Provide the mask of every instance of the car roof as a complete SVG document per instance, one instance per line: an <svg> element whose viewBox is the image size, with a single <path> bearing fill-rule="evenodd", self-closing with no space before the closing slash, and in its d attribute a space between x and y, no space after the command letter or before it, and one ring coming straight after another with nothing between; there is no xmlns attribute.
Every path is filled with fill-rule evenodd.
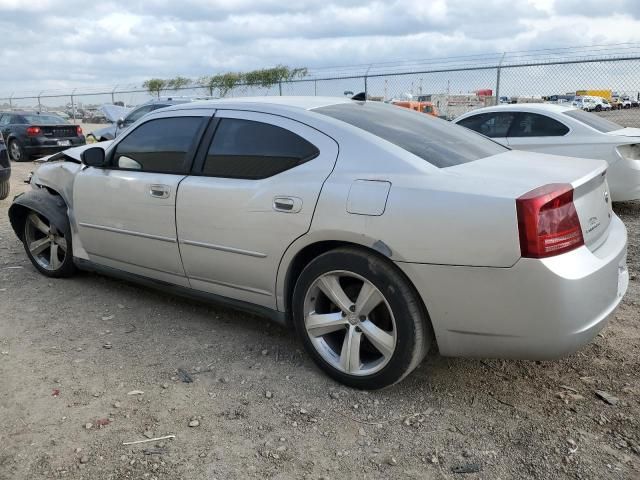
<svg viewBox="0 0 640 480"><path fill-rule="evenodd" d="M210 100L198 101L167 107L164 111L171 110L202 109L203 107L216 108L236 108L241 107L245 109L253 106L258 107L272 106L277 107L285 107L302 110L310 110L326 106L344 103L350 103L353 101L346 97L295 96L264 96L262 97L246 97L215 99Z"/></svg>
<svg viewBox="0 0 640 480"><path fill-rule="evenodd" d="M484 113L506 111L519 111L557 113L563 113L570 110L575 110L576 108L571 105L567 105L544 103L516 103L518 104L498 105L499 106L484 107L467 112L459 117L460 118L480 113Z"/></svg>

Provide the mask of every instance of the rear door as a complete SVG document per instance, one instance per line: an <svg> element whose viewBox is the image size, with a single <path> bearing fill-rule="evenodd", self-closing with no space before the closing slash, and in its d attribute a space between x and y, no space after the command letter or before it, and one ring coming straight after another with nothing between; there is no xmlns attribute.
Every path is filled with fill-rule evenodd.
<svg viewBox="0 0 640 480"><path fill-rule="evenodd" d="M199 141L213 111L186 110L168 112L153 116L119 138L107 153L111 159L109 168L86 167L76 176L74 184L74 207L81 243L92 262L137 274L188 287L181 261L177 240L175 216L176 197L180 183L188 174Z"/></svg>
<svg viewBox="0 0 640 480"><path fill-rule="evenodd" d="M503 145L508 146L507 138L507 133L513 121L516 116L516 112L488 112L468 117L456 123L482 134Z"/></svg>
<svg viewBox="0 0 640 480"><path fill-rule="evenodd" d="M287 247L296 239L308 231L322 185L332 170L337 159L338 147L334 140L314 129L296 121L279 116L261 113L226 110L216 112L216 133L196 161L192 175L181 183L177 203L177 229L184 268L193 288L275 309L275 285L278 265Z"/></svg>

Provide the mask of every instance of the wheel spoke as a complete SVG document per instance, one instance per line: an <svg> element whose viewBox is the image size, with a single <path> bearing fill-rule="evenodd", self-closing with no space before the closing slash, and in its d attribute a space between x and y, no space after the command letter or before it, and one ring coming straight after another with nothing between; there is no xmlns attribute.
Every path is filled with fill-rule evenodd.
<svg viewBox="0 0 640 480"><path fill-rule="evenodd" d="M346 373L354 373L361 369L360 349L362 333L357 331L355 327L351 326L347 332L346 332L341 351L340 358L340 364Z"/></svg>
<svg viewBox="0 0 640 480"><path fill-rule="evenodd" d="M62 250L62 251L66 253L67 249L66 240L62 237L57 235L54 237L54 241Z"/></svg>
<svg viewBox="0 0 640 480"><path fill-rule="evenodd" d="M36 255L42 252L47 248L48 248L50 244L50 240L48 237L44 237L44 238L34 241L29 244L29 248L30 252L34 255Z"/></svg>
<svg viewBox="0 0 640 480"><path fill-rule="evenodd" d="M32 225L33 225L41 232L48 235L50 233L50 229L35 213L31 213L28 215L28 219Z"/></svg>
<svg viewBox="0 0 640 480"><path fill-rule="evenodd" d="M377 326L369 320L360 323L360 327L366 337L381 354L386 358L392 355L394 350L394 340L393 336Z"/></svg>
<svg viewBox="0 0 640 480"><path fill-rule="evenodd" d="M332 275L325 275L320 278L318 282L318 286L320 289L329 299L333 303L344 312L349 312L353 303L347 296L339 282L339 276L334 274Z"/></svg>
<svg viewBox="0 0 640 480"><path fill-rule="evenodd" d="M55 269L59 268L60 262L59 258L58 257L58 246L55 242L51 242L50 255L50 268L55 270Z"/></svg>
<svg viewBox="0 0 640 480"><path fill-rule="evenodd" d="M366 281L363 284L356 301L356 314L359 316L368 316L374 308L378 306L383 301L383 297L376 287Z"/></svg>
<svg viewBox="0 0 640 480"><path fill-rule="evenodd" d="M337 312L335 313L322 314L312 313L306 318L306 327L308 334L314 337L318 337L343 329L347 323L346 319L343 317L341 312Z"/></svg>

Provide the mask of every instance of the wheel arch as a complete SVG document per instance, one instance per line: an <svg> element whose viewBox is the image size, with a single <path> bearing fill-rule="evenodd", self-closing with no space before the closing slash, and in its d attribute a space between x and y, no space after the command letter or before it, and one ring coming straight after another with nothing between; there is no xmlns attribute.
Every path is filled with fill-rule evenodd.
<svg viewBox="0 0 640 480"><path fill-rule="evenodd" d="M284 256L279 269L276 288L277 301L278 309L285 312L286 323L292 324L292 301L295 285L302 271L316 257L331 250L343 247L352 247L366 252L388 262L396 272L404 278L413 290L418 299L429 328L434 331L429 312L424 300L410 278L392 261L393 253L386 244L378 240L369 239L368 244L352 239L343 238L339 240L331 239L317 239L305 242L297 248L293 248L296 244L290 246ZM359 239L367 239L360 235Z"/></svg>
<svg viewBox="0 0 640 480"><path fill-rule="evenodd" d="M60 230L66 234L70 233L70 229L67 214L67 206L64 200L57 192L44 188L29 191L15 198L8 212L11 225L16 235L22 240L24 233L24 224L29 211L34 211L44 216Z"/></svg>

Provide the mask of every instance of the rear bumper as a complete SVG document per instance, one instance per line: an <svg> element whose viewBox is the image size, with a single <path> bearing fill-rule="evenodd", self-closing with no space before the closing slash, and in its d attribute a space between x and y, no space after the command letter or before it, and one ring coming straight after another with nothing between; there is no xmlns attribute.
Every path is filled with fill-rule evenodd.
<svg viewBox="0 0 640 480"><path fill-rule="evenodd" d="M614 202L635 200L640 199L640 160L627 159L622 158L608 168L607 175L611 196Z"/></svg>
<svg viewBox="0 0 640 480"><path fill-rule="evenodd" d="M554 257L542 260L523 258L510 268L490 268L397 263L411 279L421 295L429 312L439 348L442 355L531 359L539 360L557 358L573 352L591 340L615 313L628 286L628 272L626 268L626 230L621 220L613 216L607 241L594 252L585 247Z"/></svg>
<svg viewBox="0 0 640 480"><path fill-rule="evenodd" d="M85 145L86 141L84 136L76 137L55 139L36 137L37 138L32 138L30 142L26 141L23 146L26 153L30 155L49 155L72 147ZM71 145L58 145L58 141L69 141Z"/></svg>

